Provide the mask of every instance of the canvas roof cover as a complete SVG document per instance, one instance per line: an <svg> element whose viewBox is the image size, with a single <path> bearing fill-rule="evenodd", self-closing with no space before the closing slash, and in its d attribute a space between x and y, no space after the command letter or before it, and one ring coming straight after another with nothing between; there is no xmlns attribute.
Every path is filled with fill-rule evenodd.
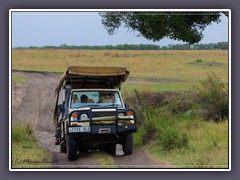
<svg viewBox="0 0 240 180"><path fill-rule="evenodd" d="M61 88L61 87L65 87L67 84L71 85L73 89L95 89L93 88L111 89L119 88L121 86L122 82L125 82L129 74L129 71L125 68L127 67L113 67L81 66L69 66L61 78L56 89L56 93L58 93Z"/></svg>

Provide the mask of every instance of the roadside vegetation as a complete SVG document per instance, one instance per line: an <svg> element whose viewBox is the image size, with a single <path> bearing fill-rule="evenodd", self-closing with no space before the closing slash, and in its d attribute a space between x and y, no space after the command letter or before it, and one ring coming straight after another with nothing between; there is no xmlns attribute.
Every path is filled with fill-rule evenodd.
<svg viewBox="0 0 240 180"><path fill-rule="evenodd" d="M112 157L112 156L104 152L100 151L99 152L95 152L92 154L93 162L96 165L100 166L102 168L117 168L118 165L117 164L113 158Z"/></svg>
<svg viewBox="0 0 240 180"><path fill-rule="evenodd" d="M134 134L135 142L135 147L144 147L151 154L160 160L164 160L171 163L175 168L228 168L228 92L223 82L214 74L209 74L207 79L200 81L194 86L192 91L180 92L160 92L156 93L147 91L138 92L137 90L131 94L125 94L126 99L124 100L130 103L132 108L134 108L138 116L138 125L139 129L138 133Z"/></svg>
<svg viewBox="0 0 240 180"><path fill-rule="evenodd" d="M12 150L11 148L12 162L12 168L45 168L50 166L52 162L52 158L51 153L46 150L38 145L37 141L34 135L33 129L31 124L25 122L21 122L13 119L12 121L11 136L11 142ZM12 86L16 86L18 84L23 84L27 82L28 80L24 75L16 74L12 74Z"/></svg>
<svg viewBox="0 0 240 180"><path fill-rule="evenodd" d="M12 123L12 153L12 168L46 168L50 166L52 162L52 157L50 153L46 150L38 145L36 139L33 134L33 130L30 124L26 124L22 122L18 122L14 121Z"/></svg>
<svg viewBox="0 0 240 180"><path fill-rule="evenodd" d="M27 78L23 75L17 74L12 74L12 85L21 84L23 84L27 82Z"/></svg>

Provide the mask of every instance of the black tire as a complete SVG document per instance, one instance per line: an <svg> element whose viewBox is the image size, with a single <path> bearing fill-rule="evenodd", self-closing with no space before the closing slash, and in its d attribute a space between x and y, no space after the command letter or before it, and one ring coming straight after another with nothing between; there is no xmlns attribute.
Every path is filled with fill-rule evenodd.
<svg viewBox="0 0 240 180"><path fill-rule="evenodd" d="M68 160L71 161L76 159L77 157L77 146L76 141L74 137L75 136L69 135L67 137L67 152Z"/></svg>
<svg viewBox="0 0 240 180"><path fill-rule="evenodd" d="M131 132L130 134L126 134L124 137L122 146L123 148L124 155L128 155L132 154L133 150L133 135Z"/></svg>
<svg viewBox="0 0 240 180"><path fill-rule="evenodd" d="M107 152L107 153L112 155L116 155L116 144L110 144L106 146L105 152Z"/></svg>
<svg viewBox="0 0 240 180"><path fill-rule="evenodd" d="M60 144L60 153L66 153L67 151L66 143L64 142Z"/></svg>

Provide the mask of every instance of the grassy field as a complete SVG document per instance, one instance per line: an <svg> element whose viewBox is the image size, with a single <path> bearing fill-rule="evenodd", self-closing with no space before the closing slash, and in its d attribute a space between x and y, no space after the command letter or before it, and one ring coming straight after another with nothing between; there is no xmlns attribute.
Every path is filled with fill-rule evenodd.
<svg viewBox="0 0 240 180"><path fill-rule="evenodd" d="M125 91L131 92L135 89L139 91L156 91L154 92L163 91L176 91L189 90L192 88L193 82L181 82L176 83L166 82L160 82L158 83L154 82L154 83L150 81L146 81L142 82L141 81L139 82L128 82L122 85L122 89Z"/></svg>
<svg viewBox="0 0 240 180"><path fill-rule="evenodd" d="M143 124L138 126L138 133L134 133L134 144L135 148L143 146L152 156L161 161L167 162L174 168L228 168L228 133L229 127L227 119L219 123L204 120L200 117L182 114L178 115L174 115L160 108L156 108L153 110L146 110L148 115Z"/></svg>
<svg viewBox="0 0 240 180"><path fill-rule="evenodd" d="M228 104L227 91L221 81L221 80L216 77L210 76L202 83L196 84L200 89L193 91L170 92L136 91L134 93L126 92L124 95L125 99L135 111L137 115L138 133L134 133L134 143L135 147L143 147L157 159L167 162L175 168L228 168L228 147L229 143L228 139L229 135L228 112ZM218 119L217 117L222 117Z"/></svg>
<svg viewBox="0 0 240 180"><path fill-rule="evenodd" d="M126 66L130 71L130 77L127 83L123 84L123 95L131 94L135 88L141 93L146 92L152 93L149 105L161 98L156 99L156 93L160 91L180 91L189 90L200 80L207 78L208 74L213 73L219 77L225 85L228 85L228 51L218 50L206 50L196 51L192 50L174 51L144 51L90 50L47 50L13 49L12 54L12 69L57 72L63 72L67 66L72 65L101 66ZM138 129L138 133L134 134L135 142L135 147L144 146L150 154L159 159L167 161L172 165L178 168L228 168L228 119L219 123L204 120L200 117L191 116L184 114L175 114L161 107L149 106L143 107L143 111L137 112L140 117L145 113L148 114L145 118L144 123L140 124ZM107 154L95 153L94 158L97 165L109 165L115 168L115 163ZM144 144L144 137L154 140ZM136 103L135 98L130 106L133 107ZM147 135L155 135L151 138Z"/></svg>
<svg viewBox="0 0 240 180"><path fill-rule="evenodd" d="M165 161L170 162L173 167L180 168L228 168L228 121L225 121L218 124L211 122L207 122L200 119L196 119L193 121L184 120L186 121L180 121L174 125L177 127L175 128L186 134L189 142L187 146L183 148L175 148L171 150L164 150L163 146L160 142L156 141L147 145L146 150L158 159Z"/></svg>
<svg viewBox="0 0 240 180"><path fill-rule="evenodd" d="M52 162L52 158L51 153L50 153L46 150L38 145L36 139L33 134L33 131L31 126L27 124L16 122L14 121L12 124L12 168L46 168L50 166Z"/></svg>
<svg viewBox="0 0 240 180"><path fill-rule="evenodd" d="M128 86L126 82L126 89L133 89L132 86L136 86L139 90L141 84L149 84L152 89L157 91L162 90L169 90L173 89L180 90L187 90L195 82L206 77L208 73L214 72L218 76L226 83L228 83L228 52L221 50L206 50L196 51L192 50L172 51L171 50L165 51L156 51L152 50L148 51L138 51L134 50L130 51L104 50L57 50L53 49L45 50L17 49L12 49L12 68L20 70L31 70L55 72L63 72L67 66L72 65L101 66L126 66L130 71L130 77L141 79L140 82L135 82Z"/></svg>

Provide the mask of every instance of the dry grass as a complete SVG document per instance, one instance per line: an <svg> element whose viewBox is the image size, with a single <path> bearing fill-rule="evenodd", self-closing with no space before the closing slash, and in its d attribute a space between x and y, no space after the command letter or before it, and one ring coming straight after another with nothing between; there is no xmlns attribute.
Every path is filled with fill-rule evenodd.
<svg viewBox="0 0 240 180"><path fill-rule="evenodd" d="M192 50L172 51L174 50L162 51L160 50L156 51L152 50L148 51L145 50L141 51L134 50L130 51L106 50L60 50L48 49L50 50L13 49L12 54L12 65L13 69L18 69L35 70L57 72L62 72L70 65L83 65L106 66L127 66L131 73L131 77L152 78L169 78L187 80L198 80L206 77L208 72L213 72L225 82L227 83L228 67L228 52L221 50L204 50L198 51ZM194 63L197 59L201 59L203 62Z"/></svg>

